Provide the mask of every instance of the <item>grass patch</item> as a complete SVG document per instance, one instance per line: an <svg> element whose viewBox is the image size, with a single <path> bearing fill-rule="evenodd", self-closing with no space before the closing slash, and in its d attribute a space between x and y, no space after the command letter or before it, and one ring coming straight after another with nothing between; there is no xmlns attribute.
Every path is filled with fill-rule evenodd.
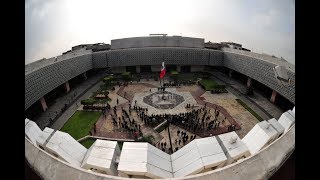
<svg viewBox="0 0 320 180"><path fill-rule="evenodd" d="M92 144L97 140L92 138L87 138L87 139L80 142L80 144L81 144L88 149L90 148Z"/></svg>
<svg viewBox="0 0 320 180"><path fill-rule="evenodd" d="M200 86L201 84L206 91L210 91L215 89L215 86L219 85L214 81L210 79L202 79L200 82L199 80Z"/></svg>
<svg viewBox="0 0 320 180"><path fill-rule="evenodd" d="M60 130L61 131L68 133L76 140L81 138L89 134L90 131L101 115L101 112L81 111L76 111L73 115L64 125Z"/></svg>
<svg viewBox="0 0 320 180"><path fill-rule="evenodd" d="M131 75L131 72L124 72L120 75L124 76L128 76Z"/></svg>
<svg viewBox="0 0 320 180"><path fill-rule="evenodd" d="M247 105L242 101L240 99L236 99L236 101L240 104L254 116L260 121L263 121L263 119L254 111Z"/></svg>
<svg viewBox="0 0 320 180"><path fill-rule="evenodd" d="M201 79L203 80L199 81L201 87L207 91L211 91L211 93L220 93L227 92L226 87L225 85L221 85L210 79Z"/></svg>
<svg viewBox="0 0 320 180"><path fill-rule="evenodd" d="M171 71L171 75L177 75L180 74L176 71Z"/></svg>

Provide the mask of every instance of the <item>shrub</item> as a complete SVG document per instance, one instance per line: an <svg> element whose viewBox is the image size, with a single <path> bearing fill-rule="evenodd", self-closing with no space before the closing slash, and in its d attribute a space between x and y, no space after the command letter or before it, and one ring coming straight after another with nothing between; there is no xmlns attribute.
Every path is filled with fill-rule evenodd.
<svg viewBox="0 0 320 180"><path fill-rule="evenodd" d="M228 92L225 90L226 86L225 85L221 85L216 83L215 81L208 79L201 79L203 80L199 81L199 85L204 89L207 91L211 91L211 93L217 93Z"/></svg>
<svg viewBox="0 0 320 180"><path fill-rule="evenodd" d="M105 77L103 80L104 83L109 83L114 80L113 76L109 75L110 76Z"/></svg>
<svg viewBox="0 0 320 180"><path fill-rule="evenodd" d="M96 100L94 99L88 98L90 99L81 100L81 104L87 106L88 105L92 105L96 103Z"/></svg>
<svg viewBox="0 0 320 180"><path fill-rule="evenodd" d="M240 104L254 116L260 121L263 121L263 118L259 116L256 112L252 110L249 106L239 99L236 99L236 101Z"/></svg>
<svg viewBox="0 0 320 180"><path fill-rule="evenodd" d="M131 72L124 72L121 74L122 78L126 81L129 81L131 77Z"/></svg>
<svg viewBox="0 0 320 180"><path fill-rule="evenodd" d="M151 144L152 144L155 139L152 135L147 135L149 136L142 136L142 138L136 141L141 142L147 142Z"/></svg>

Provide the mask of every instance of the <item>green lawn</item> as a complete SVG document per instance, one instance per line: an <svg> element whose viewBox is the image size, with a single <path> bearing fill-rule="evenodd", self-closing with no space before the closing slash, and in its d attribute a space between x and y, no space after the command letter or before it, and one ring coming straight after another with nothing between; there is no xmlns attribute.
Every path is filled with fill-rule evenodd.
<svg viewBox="0 0 320 180"><path fill-rule="evenodd" d="M216 85L217 87L218 84L216 82L210 79L202 79L200 82L200 84L204 87L206 91L210 91L214 89Z"/></svg>
<svg viewBox="0 0 320 180"><path fill-rule="evenodd" d="M90 148L92 144L96 141L96 139L90 138L87 139L80 142L82 145L88 149Z"/></svg>
<svg viewBox="0 0 320 180"><path fill-rule="evenodd" d="M61 131L68 133L74 138L77 140L89 134L90 131L101 115L101 112L97 112L81 111L76 111L73 115L64 125L60 130Z"/></svg>
<svg viewBox="0 0 320 180"><path fill-rule="evenodd" d="M240 104L246 109L254 116L260 121L263 121L263 118L259 116L256 112L252 110L249 106L239 99L236 99L236 101Z"/></svg>

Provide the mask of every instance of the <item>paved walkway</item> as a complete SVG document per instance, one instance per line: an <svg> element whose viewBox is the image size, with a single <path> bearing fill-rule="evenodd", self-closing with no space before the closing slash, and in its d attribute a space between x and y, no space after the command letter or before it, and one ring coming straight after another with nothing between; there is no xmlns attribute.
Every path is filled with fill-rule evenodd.
<svg viewBox="0 0 320 180"><path fill-rule="evenodd" d="M274 118L278 119L281 115L284 112L266 98L262 96L259 92L255 91L253 96L249 96L245 95L246 89L246 85L233 79L230 79L227 75L217 71L210 71L209 73L213 74L212 78L219 83L227 85L226 89L236 96L239 99L245 103L261 117L265 120L268 120L274 117Z"/></svg>
<svg viewBox="0 0 320 180"><path fill-rule="evenodd" d="M70 105L68 109L64 111L64 112L51 126L51 128L58 130L62 128L63 126L67 121L76 111L81 106L81 100L83 100L89 98L92 94L94 92L98 90L103 83L101 80L105 75L104 74L100 74L96 76L95 76L93 81L87 82L85 87L88 87L85 90L83 86L83 91L87 90L84 94L79 97ZM85 80L84 84L86 82Z"/></svg>
<svg viewBox="0 0 320 180"><path fill-rule="evenodd" d="M237 123L239 122L235 121L233 117L228 113L226 109L221 106L211 103L207 101L203 101L206 100L202 97L201 97L206 91L199 86L198 85L198 90L191 92L191 93L196 100L198 104L203 105L208 105L206 106L212 109L212 110L215 109L219 110L220 114L224 115L222 116L227 118L226 119L229 123L230 124L235 125L235 130L237 130L241 129L241 126ZM207 137L211 135L216 135L229 132L227 126L223 126L221 123L221 126L217 127L217 128L205 131L195 132L194 133L201 137ZM218 115L220 116L222 115Z"/></svg>
<svg viewBox="0 0 320 180"><path fill-rule="evenodd" d="M200 137L186 130L172 124L170 124L168 128L169 128L171 140L172 146L175 153L176 148L180 149L187 144L193 140L190 141L191 136L196 136L195 139L201 138ZM162 140L157 143L156 144L155 146L161 150L162 150L161 145L161 143L166 143L166 145L164 148L165 152L169 154L171 154L169 150L170 146L170 140L168 130L167 128L160 132L160 134L163 138ZM181 134L178 135L177 132L179 130L184 132L188 135L188 139L185 144L183 143ZM180 144L179 142L180 139Z"/></svg>
<svg viewBox="0 0 320 180"><path fill-rule="evenodd" d="M118 95L132 102L132 101L134 97L134 94L137 92L132 92L131 88L130 90L126 89L127 86L121 86L117 92ZM156 88L157 86L147 83L143 82L139 83L133 83L128 85L132 86L133 85L144 86L148 88Z"/></svg>
<svg viewBox="0 0 320 180"><path fill-rule="evenodd" d="M42 130L46 127L49 127L51 124L49 120L50 118L54 121L53 124L55 124L54 122L58 121L58 120L60 116L64 116L65 113L68 113L68 109L62 113L61 112L62 108L64 108L66 103L68 108L67 109L75 103L78 102L79 98L81 99L82 95L95 84L99 81L102 80L100 79L104 76L103 72L93 76L88 78L88 79L75 87L70 89L70 91L62 96L57 98L55 101L55 103L50 106L49 107L46 111L41 113L40 116L36 117L34 120Z"/></svg>
<svg viewBox="0 0 320 180"><path fill-rule="evenodd" d="M129 138L133 140L134 136L122 128L113 125L111 118L111 114L113 113L113 110L107 112L106 118L101 117L97 122L96 125L96 133L93 135L99 136L115 138L125 138L123 139ZM125 87L123 86L120 87L120 89L117 85L115 91L112 91L109 95L112 101L109 103L112 108L117 105L117 111L118 117L122 117L122 112L121 108L125 109L128 113L129 105L129 101L126 99L120 96L120 95L124 96L123 91ZM133 109L131 115L131 119L134 119L137 123L141 125L141 131L145 137L146 136L151 135L155 138L154 142L156 143L163 139L163 137L151 127L147 127L141 119L137 116L137 112ZM153 86L149 84L141 83L144 85L149 88L155 86ZM119 105L116 104L116 99L118 98L119 100Z"/></svg>

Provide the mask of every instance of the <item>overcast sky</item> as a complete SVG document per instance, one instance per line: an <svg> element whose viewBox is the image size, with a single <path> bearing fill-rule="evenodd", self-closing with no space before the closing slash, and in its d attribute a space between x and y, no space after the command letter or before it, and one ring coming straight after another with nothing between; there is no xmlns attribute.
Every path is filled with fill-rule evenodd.
<svg viewBox="0 0 320 180"><path fill-rule="evenodd" d="M25 64L44 58L48 58L60 55L64 52L71 49L72 46L84 43L95 43L102 42L110 44L112 39L131 37L144 36L154 33L165 33L169 35L178 35L203 38L207 41L215 42L230 41L242 44L246 48L250 49L255 52L268 54L283 58L294 64L295 62L295 4L294 0L26 0L25 5Z"/></svg>

